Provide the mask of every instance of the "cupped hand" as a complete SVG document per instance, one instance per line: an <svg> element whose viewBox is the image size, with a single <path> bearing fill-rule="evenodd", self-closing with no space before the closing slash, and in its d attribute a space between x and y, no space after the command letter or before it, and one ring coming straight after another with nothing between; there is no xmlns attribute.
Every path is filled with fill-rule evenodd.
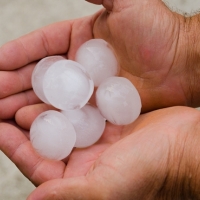
<svg viewBox="0 0 200 200"><path fill-rule="evenodd" d="M16 40L10 42L6 44L0 48L0 119L8 119L14 117L17 110L24 106L29 105L40 103L40 101L33 92L31 82L31 75L34 68L37 62L41 59L47 56L62 55L68 58L73 60L77 49L79 46L88 40L94 38L93 33L93 24L96 16L90 16L77 20L60 22L46 27L33 32Z"/></svg>
<svg viewBox="0 0 200 200"><path fill-rule="evenodd" d="M31 74L37 61L47 56L58 55L63 55L73 60L78 47L87 40L94 38L103 38L111 44L121 67L120 76L126 77L134 83L141 95L144 112L167 106L191 104L191 96L186 81L190 71L186 67L187 53L184 49L187 41L183 41L184 35L182 29L184 25L184 18L172 12L159 0L148 1L130 0L103 1L105 9L92 16L72 21L61 22L41 29L11 42L0 48L0 119L12 118L21 107L21 114L17 117L23 116L21 126L28 129L34 118L42 111L50 108L46 105L36 105L40 102L31 89ZM184 140L187 136L187 131L191 132L191 127L196 124L196 120L190 121L199 115L197 111L180 108L175 109L171 108L143 115L133 124L125 127L108 124L102 138L97 144L85 149L75 149L68 159L64 161L53 161L42 158L33 149L28 138L28 132L7 123L0 123L0 148L35 185L40 185L29 199L103 199L154 199L160 195L169 195L173 194L172 184L181 182L187 175L183 169L179 174L179 170L181 162L173 164L173 159L178 158L185 146ZM34 104L25 108L24 112L22 107ZM170 188L172 193L166 193ZM96 3L103 3L99 0ZM176 177L180 175L180 180Z"/></svg>
<svg viewBox="0 0 200 200"><path fill-rule="evenodd" d="M200 138L198 133L200 126L199 122L200 116L199 111L185 107L172 107L151 112L151 113L141 115L134 123L126 126L118 126L108 123L101 139L95 144L90 147L83 149L74 149L71 155L66 159L62 161L55 161L42 158L32 147L27 137L28 133L24 133L15 127L5 123L0 123L0 146L2 151L13 161L26 177L30 179L37 187L35 191L30 195L29 200L63 199L86 200L93 199L112 200L121 199L125 200L152 199L188 199L189 197L196 200L199 188L198 182L199 170L199 146ZM35 105L22 108L17 115L17 121L20 121L21 126L29 127L33 120L39 113L49 109L47 105ZM28 116L24 122L23 123L24 116Z"/></svg>
<svg viewBox="0 0 200 200"><path fill-rule="evenodd" d="M189 19L182 16L169 10L169 8L160 0L88 0L90 3L103 4L106 10L101 13L94 24L94 33L95 37L99 37L104 39L110 43L115 51L121 67L121 76L125 76L132 81L139 91L142 99L143 107L143 112L154 110L160 108L178 105L186 105L195 106L191 95L192 95L194 88L192 84L194 81L192 62L189 57L189 49L191 48L188 41L191 27L187 29Z"/></svg>
<svg viewBox="0 0 200 200"><path fill-rule="evenodd" d="M16 40L9 42L0 48L0 118L5 119L12 118L18 109L24 106L34 104L40 102L33 92L31 85L31 74L37 61L47 56L58 55L63 55L73 60L77 49L81 44L90 39L95 38L103 38L111 44L115 52L121 67L120 76L126 77L132 81L138 89L142 99L143 108L143 112L174 105L191 105L191 99L190 88L188 82L190 74L186 68L186 64L187 55L183 48L187 41L182 40L184 36L182 28L184 26L183 17L171 12L160 0L156 0L150 1L146 0L140 1L126 0L122 1L117 0L113 1L103 1L104 9L92 16L76 20L57 23L33 32ZM102 1L89 0L92 2L102 3Z"/></svg>

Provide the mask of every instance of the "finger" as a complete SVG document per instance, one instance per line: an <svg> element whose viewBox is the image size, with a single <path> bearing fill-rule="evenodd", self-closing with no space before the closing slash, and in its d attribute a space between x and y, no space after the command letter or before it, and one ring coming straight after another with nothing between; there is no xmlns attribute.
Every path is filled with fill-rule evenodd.
<svg viewBox="0 0 200 200"><path fill-rule="evenodd" d="M20 69L8 72L9 71L0 71L0 99L11 95L14 94L30 89L32 87L31 84L31 76L36 63L32 63L32 64L25 66L27 67L20 68Z"/></svg>
<svg viewBox="0 0 200 200"><path fill-rule="evenodd" d="M16 116L15 114L15 119L18 125L23 128L27 130L30 130L31 125L37 116L43 112L47 111L48 110L55 110L55 108L53 106L42 103L43 104L39 104L31 105L23 107L17 111Z"/></svg>
<svg viewBox="0 0 200 200"><path fill-rule="evenodd" d="M68 51L70 40L71 28L73 21L66 21L64 22L60 22L43 28L33 32L18 39L10 42L6 44L0 48L0 70L13 70L19 68L44 57L53 55L58 54L64 54Z"/></svg>
<svg viewBox="0 0 200 200"><path fill-rule="evenodd" d="M30 90L14 95L13 95L3 99L0 99L0 118L3 119L8 119L13 118L16 112L21 108L25 106L35 104L41 102L38 98L33 91L34 90Z"/></svg>
<svg viewBox="0 0 200 200"><path fill-rule="evenodd" d="M109 11L111 11L113 8L113 4L114 0L85 0L87 1L94 4L101 5L101 4Z"/></svg>
<svg viewBox="0 0 200 200"><path fill-rule="evenodd" d="M86 1L94 4L101 5L103 2L103 0L86 0Z"/></svg>
<svg viewBox="0 0 200 200"><path fill-rule="evenodd" d="M47 160L39 156L39 155L33 148L30 142L27 138L20 130L13 126L9 124L1 122L0 125L0 150L2 150L16 165L25 176L29 179L36 185L38 185L44 182L49 180L58 178L62 178L64 173L65 168L65 164L63 162L59 161Z"/></svg>
<svg viewBox="0 0 200 200"><path fill-rule="evenodd" d="M3 123L11 124L11 125L16 127L17 128L30 140L30 135L29 131L26 130L17 125L16 121L13 119L10 119L6 120L0 120L0 122L5 122Z"/></svg>
<svg viewBox="0 0 200 200"><path fill-rule="evenodd" d="M61 179L57 180L53 180L45 183L40 186L35 190L30 195L27 199L28 200L54 200L61 199L66 200L70 199L77 200L89 200L96 199L94 200L106 199L102 197L104 192L100 192L100 188L98 191L97 184L90 184L85 177L78 177L80 178Z"/></svg>
<svg viewBox="0 0 200 200"><path fill-rule="evenodd" d="M79 46L89 38L91 38L92 33L92 29L91 25L93 25L94 18L95 17L92 16L88 17L82 18L78 20L68 21L56 23L33 32L16 40L10 42L6 44L0 48L0 70L11 70L19 68L26 65L31 62L38 60L47 56L65 54L68 52L70 46L71 53L69 54L72 56ZM71 44L73 34L78 36L73 39L73 43ZM72 35L72 29L74 30Z"/></svg>

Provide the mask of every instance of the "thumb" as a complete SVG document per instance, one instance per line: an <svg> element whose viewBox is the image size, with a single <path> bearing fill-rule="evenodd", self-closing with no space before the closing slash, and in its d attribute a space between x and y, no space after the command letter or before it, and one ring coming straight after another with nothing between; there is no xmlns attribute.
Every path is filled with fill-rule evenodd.
<svg viewBox="0 0 200 200"><path fill-rule="evenodd" d="M28 200L59 200L57 199L67 200L71 199L76 200L88 200L93 199L97 200L104 199L99 189L95 185L97 184L89 184L88 180L84 177L77 177L79 178L60 179L52 180L45 183L41 185L32 192L27 199Z"/></svg>
<svg viewBox="0 0 200 200"><path fill-rule="evenodd" d="M107 10L111 11L113 8L113 4L114 0L85 0L91 3L99 5L103 5Z"/></svg>
<svg viewBox="0 0 200 200"><path fill-rule="evenodd" d="M159 5L161 2L164 6L164 3L160 0L155 0L151 1L147 0L133 0L135 1L131 0L85 0L88 2L99 5L103 5L104 6L106 10L111 11L116 10L120 10L126 7L126 8L133 4L137 4L140 3L138 4L145 3L143 4L150 3L158 3L159 1Z"/></svg>

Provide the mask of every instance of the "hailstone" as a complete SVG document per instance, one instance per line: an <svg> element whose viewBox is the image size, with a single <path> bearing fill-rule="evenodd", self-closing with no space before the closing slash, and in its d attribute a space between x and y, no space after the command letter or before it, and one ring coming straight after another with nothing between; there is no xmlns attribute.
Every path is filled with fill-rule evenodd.
<svg viewBox="0 0 200 200"><path fill-rule="evenodd" d="M32 86L35 93L38 97L39 99L48 104L50 104L48 100L46 98L44 94L43 87L42 88L44 75L50 66L57 61L59 61L65 59L61 56L49 56L51 57L47 57L38 62L33 71L32 76Z"/></svg>
<svg viewBox="0 0 200 200"><path fill-rule="evenodd" d="M135 120L137 119L140 114L141 110L141 100L138 92L134 86L128 79L121 77L111 77L102 82L101 84L98 88L96 92L96 102L99 109L102 115L110 122L117 125L126 125L131 123Z"/></svg>
<svg viewBox="0 0 200 200"><path fill-rule="evenodd" d="M73 125L69 121L62 113L55 111L46 111L39 115L34 121L31 127L30 132L30 139L33 146L38 153L44 157L51 159L57 160L61 160L67 157L71 152L73 148L76 141L76 134Z"/></svg>
<svg viewBox="0 0 200 200"><path fill-rule="evenodd" d="M94 88L94 84L93 82L88 75L84 70L80 64L70 60L62 60L55 63L49 67L44 76L43 84L43 88L44 94L47 99L50 103L50 104L59 109L64 110L74 109L78 109L82 107L87 103L91 96L93 92Z"/></svg>
<svg viewBox="0 0 200 200"><path fill-rule="evenodd" d="M84 43L78 50L75 57L75 60L83 66L89 74L93 81L95 86L98 87L102 81L109 77L117 75L119 69L117 60L113 52L109 46L107 42L101 39L93 39Z"/></svg>
<svg viewBox="0 0 200 200"><path fill-rule="evenodd" d="M97 108L88 104L79 110L74 110L62 111L62 112L69 120L73 125L75 129L76 133L76 140L75 147L82 148L90 146L98 141L102 134L103 134L105 127L105 118L102 116Z"/></svg>

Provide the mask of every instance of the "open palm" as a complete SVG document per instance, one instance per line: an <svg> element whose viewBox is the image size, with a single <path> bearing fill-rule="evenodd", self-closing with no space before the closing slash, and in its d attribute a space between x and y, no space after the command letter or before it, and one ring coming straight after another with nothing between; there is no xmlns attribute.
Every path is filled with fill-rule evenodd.
<svg viewBox="0 0 200 200"><path fill-rule="evenodd" d="M42 158L35 151L32 147L27 137L23 132L11 125L4 123L0 123L0 143L1 149L36 186L40 185L29 197L30 200L35 199L39 200L50 199L80 199L84 200L93 199L121 199L125 200L134 199L159 199L163 197L170 200L175 189L178 194L183 195L181 190L182 186L177 190L178 185L184 185L188 180L188 175L184 168L185 164L189 167L194 165L190 158L191 143L197 137L196 130L200 129L199 122L199 112L195 109L180 107L175 107L151 112L140 116L134 123L127 126L116 126L108 123L103 136L99 142L88 148L84 149L75 149L67 160L59 161L54 161ZM33 108L25 108L20 111L22 115ZM31 123L35 116L30 114L30 116L26 123ZM176 170L181 170L177 178ZM187 187L184 198L187 199ZM188 153L182 154L181 149ZM172 186L176 182L177 188ZM180 181L185 179L185 183ZM180 153L181 157L176 156Z"/></svg>
<svg viewBox="0 0 200 200"><path fill-rule="evenodd" d="M191 79L188 75L191 69L186 65L187 53L185 49L188 44L186 37L185 28L187 19L180 15L169 10L169 8L160 0L116 0L112 1L108 0L89 0L90 2L103 3L109 10L102 12L95 22L94 27L94 35L104 39L110 43L115 51L121 67L121 76L127 77L136 86L140 93L143 105L143 112L145 112L160 108L176 105L192 105L191 96L189 89L190 82L186 81Z"/></svg>
<svg viewBox="0 0 200 200"><path fill-rule="evenodd" d="M94 170L96 161L98 161L102 154L108 149L115 143L130 133L122 126L118 126L107 123L106 128L103 135L99 141L95 144L87 148L81 149L75 148L69 157L61 161L55 161L43 158L34 150L29 140L29 132L22 128L30 129L30 126L37 115L46 110L50 110L50 106L43 104L38 104L36 105L24 107L17 112L16 117L16 121L20 124L20 128L16 125L8 123L0 123L0 129L2 134L0 134L0 143L1 149L17 166L26 177L37 186L51 180L58 179L70 180L76 177L78 182L86 177L90 172ZM58 180L57 185L62 180ZM24 116L28 116L25 119ZM38 196L36 199L40 199Z"/></svg>
<svg viewBox="0 0 200 200"><path fill-rule="evenodd" d="M36 186L40 185L29 199L96 199L147 199L154 196L161 187L166 174L169 169L164 168L160 169L159 166L165 166L169 149L167 128L163 130L160 124L165 125L167 119L171 125L174 135L180 132L176 127L181 127L188 119L185 113L185 120L181 120L179 124L175 123L180 117L181 111L176 115L167 110L154 112L143 115L133 124L126 126L115 126L108 123L103 136L98 143L86 149L75 149L66 161L53 161L42 158L34 151L28 138L28 133L21 128L29 129L32 121L37 115L50 107L41 103L32 90L31 81L31 75L37 61L47 56L62 55L73 60L76 52L80 45L91 38L103 38L111 44L121 67L120 76L124 76L133 82L141 95L144 112L167 106L188 104L190 97L185 79L188 74L185 68L185 54L181 48L180 38L184 37L180 31L183 21L183 17L172 13L160 0L120 0L115 0L112 7L107 10L103 10L93 16L71 21L61 22L36 31L9 43L0 48L0 119L8 119L16 116L16 120L21 127L14 126L9 123L0 123L0 148ZM156 187L147 187L149 183ZM146 194L142 188L148 188ZM141 195L149 195L148 198Z"/></svg>

